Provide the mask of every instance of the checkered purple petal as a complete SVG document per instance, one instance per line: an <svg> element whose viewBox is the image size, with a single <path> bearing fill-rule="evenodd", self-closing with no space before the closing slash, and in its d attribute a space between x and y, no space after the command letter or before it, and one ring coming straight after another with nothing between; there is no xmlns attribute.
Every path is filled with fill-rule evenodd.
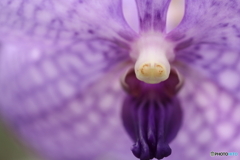
<svg viewBox="0 0 240 160"><path fill-rule="evenodd" d="M239 17L240 13L239 11L240 5L239 1L218 1L214 0L204 1L194 1L186 0L186 6L185 17L178 27L168 34L168 38L177 43L176 52L176 65L185 78L185 84L180 95L181 101L184 108L185 117L183 127L178 136L173 143L172 149L176 150L169 159L175 159L180 156L184 159L195 159L200 160L209 159L210 151L222 152L238 152L239 145L239 113L240 81L239 72L240 74L239 55L240 49L239 45L240 41L239 36ZM236 156L228 159L237 159Z"/></svg>
<svg viewBox="0 0 240 160"><path fill-rule="evenodd" d="M188 0L190 1L186 1L186 6L185 15L182 22L178 27L168 34L168 38L176 43L176 59L180 61L188 64L192 67L200 69L204 72L210 76L214 77L215 81L220 81L227 89L232 89L240 87L237 83L240 80L237 75L239 71L237 63L239 61L240 41L239 35L240 27L240 19L238 18L240 15L240 2L235 0L231 1L219 1L215 0L203 1L192 1ZM229 81L225 82L222 77L227 77L225 76L230 76Z"/></svg>
<svg viewBox="0 0 240 160"><path fill-rule="evenodd" d="M194 68L201 75L208 77L225 89L234 96L239 97L240 81L239 72L240 74L240 67L239 63L240 57L240 40L239 36L240 26L240 18L239 20L240 12L240 2L235 0L231 1L222 1L211 0L207 1L186 1L186 9L184 18L180 25L175 29L169 33L168 38L175 42L176 42L176 59L182 63L187 64L189 68ZM186 73L186 79L188 76Z"/></svg>
<svg viewBox="0 0 240 160"><path fill-rule="evenodd" d="M210 159L210 151L219 152L239 152L240 142L239 130L240 126L240 120L239 116L240 112L240 103L239 98L224 88L217 82L209 78L207 78L197 72L194 69L184 68L188 73L188 77L185 81L185 84L179 95L184 112L184 116L183 125L181 130L176 138L171 145L173 152L169 159L170 160L174 160L181 156L181 159L189 160L194 159L199 160ZM236 156L228 156L227 159L232 160L236 160L239 158ZM221 159L224 157L214 157L214 159ZM234 93L238 94L237 92Z"/></svg>
<svg viewBox="0 0 240 160"><path fill-rule="evenodd" d="M134 33L129 29L122 16L120 1L112 1L106 0L98 2L92 0L84 1L66 1L62 0L56 1L49 0L39 1L1 1L0 28L1 39L0 66L0 106L1 114L14 131L31 146L47 157L54 159L124 159L133 157L126 145L130 146L130 141L123 129L120 119L120 110L123 94L118 82L121 63L128 60L129 41L134 37Z"/></svg>

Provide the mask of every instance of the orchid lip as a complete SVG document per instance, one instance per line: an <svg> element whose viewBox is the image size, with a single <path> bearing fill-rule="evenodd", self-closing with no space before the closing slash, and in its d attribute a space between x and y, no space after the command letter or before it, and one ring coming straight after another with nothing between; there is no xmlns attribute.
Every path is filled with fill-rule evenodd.
<svg viewBox="0 0 240 160"><path fill-rule="evenodd" d="M134 142L132 149L132 153L141 160L149 160L154 158L161 159L170 155L172 151L169 145L170 142L174 139L180 128L182 119L182 113L180 105L176 98L168 98L163 101L158 99L149 99L141 98L127 97L124 103L122 113L122 118L124 126L126 130Z"/></svg>
<svg viewBox="0 0 240 160"><path fill-rule="evenodd" d="M134 142L132 149L132 153L141 160L149 160L154 158L161 159L170 155L172 151L169 144L174 138L178 132L181 125L182 115L180 104L176 96L181 87L183 83L180 75L175 68L171 68L170 74L168 79L162 83L154 84L148 84L138 80L134 71L134 69L129 70L124 76L122 80L122 86L126 91L128 93L125 99L122 109L122 116L123 124L127 132Z"/></svg>

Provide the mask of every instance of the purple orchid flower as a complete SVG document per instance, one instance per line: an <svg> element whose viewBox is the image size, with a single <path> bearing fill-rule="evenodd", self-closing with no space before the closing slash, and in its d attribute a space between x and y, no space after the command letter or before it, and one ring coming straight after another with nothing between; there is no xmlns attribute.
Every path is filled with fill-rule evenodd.
<svg viewBox="0 0 240 160"><path fill-rule="evenodd" d="M160 159L167 157L166 159L203 160L209 159L211 151L237 152L240 147L239 123L240 107L240 75L239 55L240 49L240 1L234 0L185 0L185 14L180 25L170 32L166 34L166 15L170 0L136 0L139 15L140 29L139 35L129 27L122 14L121 0L9 0L1 0L0 5L0 32L1 36L0 69L0 107L1 115L17 136L46 158L60 160L133 160L137 158L144 160L155 158Z"/></svg>

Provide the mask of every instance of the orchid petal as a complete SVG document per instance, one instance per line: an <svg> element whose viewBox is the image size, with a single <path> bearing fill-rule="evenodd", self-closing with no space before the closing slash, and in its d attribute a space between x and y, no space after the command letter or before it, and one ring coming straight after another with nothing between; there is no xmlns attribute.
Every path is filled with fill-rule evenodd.
<svg viewBox="0 0 240 160"><path fill-rule="evenodd" d="M182 22L172 31L168 34L168 38L177 43L178 43L177 49L181 50L192 44L202 43L206 44L219 45L224 45L224 47L230 47L233 49L240 49L238 44L239 40L239 33L238 31L240 19L238 18L240 14L239 10L240 6L240 2L236 0L229 1L207 0L196 1L190 0L186 0L185 5L185 13Z"/></svg>
<svg viewBox="0 0 240 160"><path fill-rule="evenodd" d="M205 52L200 53L201 51L201 46L205 47L211 46L215 48L221 49L223 48L231 50L239 49L239 35L238 28L240 27L239 22L240 22L239 18L238 18L240 14L239 10L240 6L240 2L235 0L231 1L226 1L208 0L198 1L186 0L185 5L185 14L182 21L178 27L177 27L167 35L167 38L176 43L176 54L180 56L190 56L190 58L197 59L197 57L211 55Z"/></svg>
<svg viewBox="0 0 240 160"><path fill-rule="evenodd" d="M14 0L9 1L7 0L2 0L1 3L0 19L1 29L1 34L10 34L23 33L31 37L37 36L38 38L40 37L58 40L73 38L90 38L94 35L103 38L107 38L111 40L116 40L116 38L131 38L132 32L129 28L125 21L123 17L122 10L121 0L112 1L110 0L104 0L100 2L97 2L93 0L80 0L82 1L74 0L68 0L70 1L60 0L56 1L52 0L48 0L46 1L42 0L38 1Z"/></svg>
<svg viewBox="0 0 240 160"><path fill-rule="evenodd" d="M238 28L240 28L240 21L239 16L240 2L235 0L231 1L218 1L214 0L204 1L192 1L186 0L186 6L185 15L181 24L168 35L169 39L176 43L176 60L189 65L189 67L197 69L198 72L213 79L217 83L235 95L239 87L240 78L239 77L239 65L236 63L239 61L240 43Z"/></svg>
<svg viewBox="0 0 240 160"><path fill-rule="evenodd" d="M239 134L240 120L239 116L240 112L240 102L236 95L232 94L222 87L218 83L211 79L198 74L199 73L192 69L187 69L188 75L189 75L185 82L185 85L179 95L184 112L184 119L182 128L179 133L177 137L170 146L171 146L174 151L169 159L169 160L173 160L179 157L183 159L188 160L194 159L199 160L209 159L210 155L210 152L238 152L240 145L240 138ZM235 156L228 158L233 160L238 158ZM237 92L234 93L238 94Z"/></svg>
<svg viewBox="0 0 240 160"><path fill-rule="evenodd" d="M1 101L1 111L6 121L19 137L33 149L38 151L42 155L51 159L98 159L129 159L133 158L128 146L130 146L131 142L124 130L122 126L120 115L123 94L118 82L112 78L108 82L105 79L99 80L100 86L96 87L96 86L89 87L85 93L76 90L76 92L72 94L73 89L76 85L69 83L62 77L55 81L47 83L40 87L37 86L30 89L34 91L23 91L22 86L17 84L18 80L12 81L8 84L12 86L5 90L5 96L2 96ZM109 83L113 84L110 86L107 84ZM8 98L7 100L3 100L3 98Z"/></svg>
<svg viewBox="0 0 240 160"><path fill-rule="evenodd" d="M180 25L167 35L167 38L176 43L176 65L183 75L185 81L183 89L180 93L179 97L184 108L185 117L182 128L178 136L172 144L172 149L178 151L173 153L170 159L177 159L180 155L182 159L193 159L200 160L209 159L211 151L220 152L238 152L239 144L239 108L240 101L239 100L240 94L239 90L240 84L239 72L240 72L238 63L239 59L240 41L238 36L239 20L239 7L240 3L237 1L217 1L213 0L205 1L196 1L186 0L185 15ZM231 158L236 159L236 157Z"/></svg>
<svg viewBox="0 0 240 160"><path fill-rule="evenodd" d="M48 55L42 51L42 58L35 61L29 53L32 50L23 46L17 42L8 47L5 43L2 49L3 54L1 56L0 70L1 74L0 83L0 111L6 122L20 138L40 153L52 159L103 159L107 158L112 159L129 159L133 156L126 146L130 146L131 142L124 131L121 123L120 112L123 94L118 81L119 75L115 74L116 70L112 72L106 72L102 78L98 77L96 82L90 85L86 82L88 79L81 75L81 71L78 67L81 61L80 57L69 50L55 54ZM82 85L88 85L87 89ZM119 135L116 141L115 135ZM94 81L96 77L92 77Z"/></svg>
<svg viewBox="0 0 240 160"><path fill-rule="evenodd" d="M121 12L121 1L114 1L106 0L98 2L92 0L84 1L71 0L67 1L62 0L56 1L24 1L13 0L0 2L0 36L1 47L0 58L0 108L1 114L12 129L33 148L51 159L117 159L131 159L133 156L125 145L129 146L131 143L124 131L120 121L120 114L122 91L117 80L123 64L128 59L129 43L134 38L135 34L126 24ZM114 135L119 135L117 141Z"/></svg>
<svg viewBox="0 0 240 160"><path fill-rule="evenodd" d="M162 31L162 32L166 30L166 20L168 7L170 3L170 0L136 0L139 16L140 25L140 29L143 31L152 30L158 31Z"/></svg>

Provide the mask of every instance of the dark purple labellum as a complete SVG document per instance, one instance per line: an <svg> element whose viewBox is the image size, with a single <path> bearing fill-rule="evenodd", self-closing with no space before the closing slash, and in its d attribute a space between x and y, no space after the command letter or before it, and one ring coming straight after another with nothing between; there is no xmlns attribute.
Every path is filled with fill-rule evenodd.
<svg viewBox="0 0 240 160"><path fill-rule="evenodd" d="M124 126L127 132L133 140L135 142L132 149L133 154L138 158L142 160L149 160L154 158L161 159L170 155L172 151L168 144L176 137L177 133L180 128L182 119L182 111L179 102L174 94L178 92L177 91L176 87L178 87L179 81L174 79L178 77L176 72L172 71L170 78L162 84L146 84L137 80L132 72L126 75L125 81L128 86L128 91L129 95L125 99L122 110L122 118Z"/></svg>
<svg viewBox="0 0 240 160"><path fill-rule="evenodd" d="M122 113L123 122L124 126L128 133L135 143L133 146L132 151L134 155L142 160L148 160L154 158L161 159L170 155L171 151L169 144L173 139L176 135L180 127L182 118L182 112L179 103L177 99L166 99L163 103L159 100L155 99L150 100L144 99L140 99L133 97L127 97L124 103Z"/></svg>

